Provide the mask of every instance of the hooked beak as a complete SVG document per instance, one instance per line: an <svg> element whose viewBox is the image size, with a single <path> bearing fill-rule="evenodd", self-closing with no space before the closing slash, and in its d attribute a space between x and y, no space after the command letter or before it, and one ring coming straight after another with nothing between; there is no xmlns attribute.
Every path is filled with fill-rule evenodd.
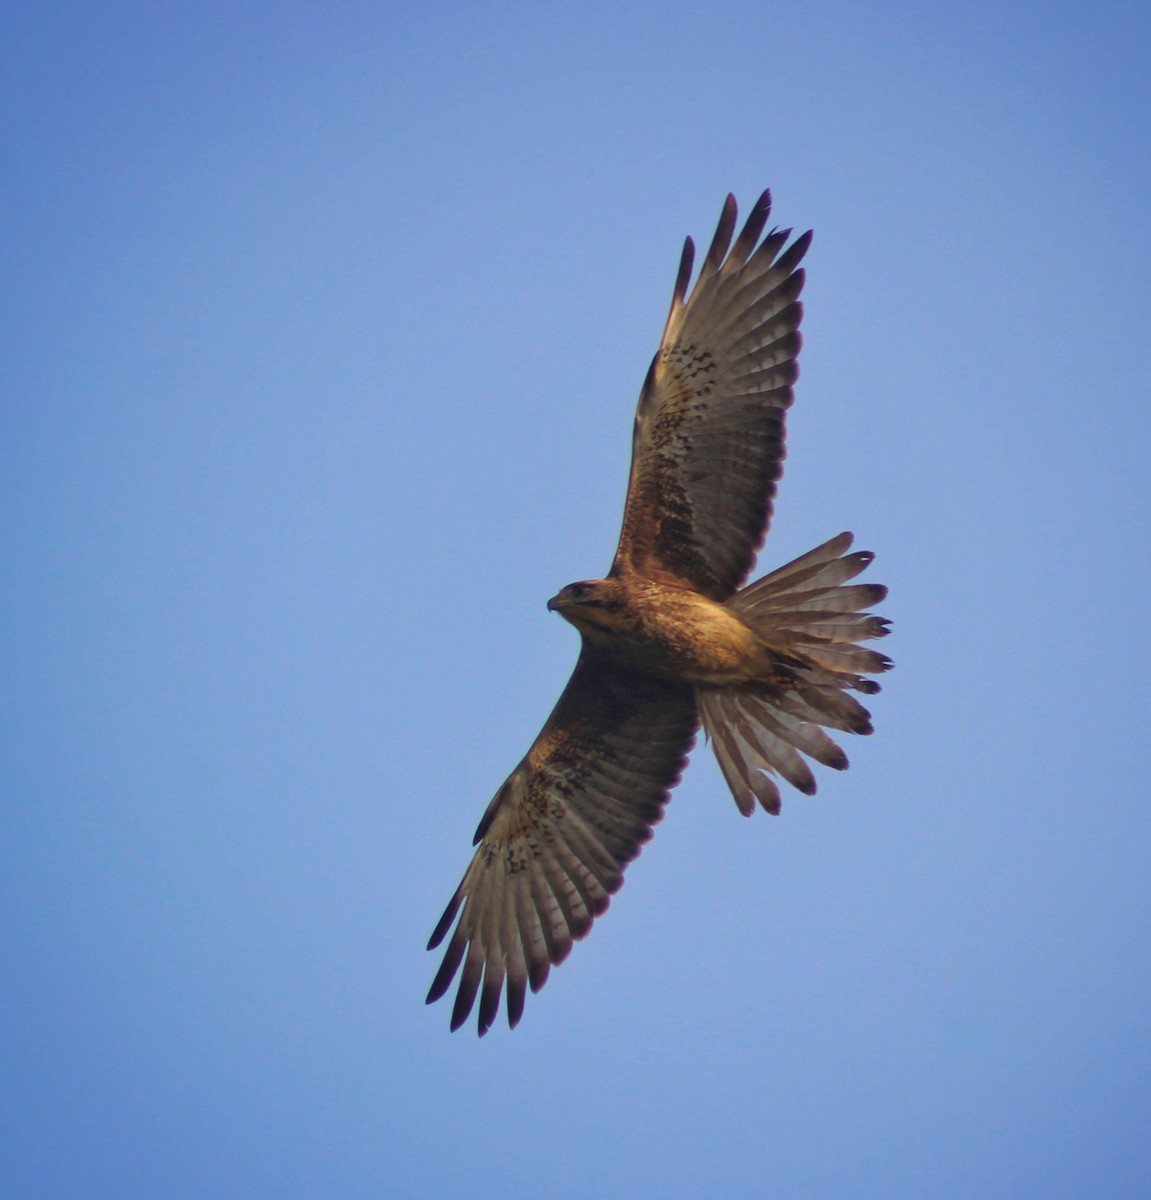
<svg viewBox="0 0 1151 1200"><path fill-rule="evenodd" d="M550 612L558 612L561 608L561 594L558 594L547 601L547 610Z"/></svg>

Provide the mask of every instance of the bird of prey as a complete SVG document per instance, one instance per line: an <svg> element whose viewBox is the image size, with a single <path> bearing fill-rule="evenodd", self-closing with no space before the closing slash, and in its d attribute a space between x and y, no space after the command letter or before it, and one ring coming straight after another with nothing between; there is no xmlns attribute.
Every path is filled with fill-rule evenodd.
<svg viewBox="0 0 1151 1200"><path fill-rule="evenodd" d="M479 997L478 1032L490 1029L505 990L509 1026L521 1019L528 986L536 992L603 911L661 816L701 723L741 813L780 811L779 777L807 795L817 790L808 759L841 771L849 760L825 730L870 734L870 714L851 693L875 694L879 684L865 677L889 669L890 659L859 643L885 635L888 621L867 611L887 594L881 585L850 583L873 561L871 552L851 552L852 535L845 532L747 586L742 586L767 532L785 451L785 419L798 373L803 269L810 231L788 243L792 230L765 231L772 198L765 190L732 245L738 210L731 194L690 296L694 246L686 239L664 333L641 390L634 425L632 460L620 541L607 578L572 583L547 602L581 634L581 651L573 675L537 739L492 799L476 831L474 856L428 943L434 950L456 923L427 999L436 1002L460 973L450 1028L460 1028Z"/></svg>

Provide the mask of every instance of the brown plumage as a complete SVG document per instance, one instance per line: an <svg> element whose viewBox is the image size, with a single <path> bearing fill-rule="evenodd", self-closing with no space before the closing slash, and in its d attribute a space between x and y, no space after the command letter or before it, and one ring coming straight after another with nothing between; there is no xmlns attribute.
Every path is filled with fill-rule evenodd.
<svg viewBox="0 0 1151 1200"><path fill-rule="evenodd" d="M427 1001L439 1000L460 973L451 1026L458 1029L479 999L478 1032L490 1028L505 989L509 1025L520 1020L528 986L536 992L622 885L623 872L658 822L702 722L741 813L781 809L776 775L809 795L817 788L807 758L837 770L847 767L847 756L823 729L870 734L870 715L849 692L874 693L880 688L865 676L889 669L890 660L858 643L886 634L887 622L865 610L885 597L884 587L850 583L873 559L869 552L850 553L851 534L840 535L739 591L767 532L784 453L785 417L796 376L807 233L787 245L791 230L764 233L771 197L764 191L733 245L737 205L730 195L690 298L693 244L686 240L664 336L645 380L636 412L631 472L620 541L608 578L571 584L548 603L581 631L582 650L574 673L537 740L490 803L474 838L479 848L428 943L435 949L456 923Z"/></svg>

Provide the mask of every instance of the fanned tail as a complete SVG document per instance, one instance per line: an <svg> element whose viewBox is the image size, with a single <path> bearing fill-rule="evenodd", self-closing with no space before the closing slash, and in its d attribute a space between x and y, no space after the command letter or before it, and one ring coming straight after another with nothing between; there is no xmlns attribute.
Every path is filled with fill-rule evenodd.
<svg viewBox="0 0 1151 1200"><path fill-rule="evenodd" d="M839 771L849 766L846 754L820 727L859 734L872 733L870 714L849 692L875 694L879 684L865 676L890 669L891 659L858 643L887 635L889 621L864 610L883 600L888 590L881 585L849 583L873 561L871 552L849 553L853 535L845 532L739 591L727 603L777 654L769 677L736 687L696 689L698 711L722 771L741 812L749 816L757 802L770 813L780 812L780 794L772 775L778 775L806 794L815 793L816 781L803 755Z"/></svg>

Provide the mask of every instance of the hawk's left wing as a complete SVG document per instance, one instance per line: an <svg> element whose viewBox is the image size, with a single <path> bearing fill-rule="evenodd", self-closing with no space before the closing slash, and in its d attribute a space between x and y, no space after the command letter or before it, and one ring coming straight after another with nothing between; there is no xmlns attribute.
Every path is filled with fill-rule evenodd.
<svg viewBox="0 0 1151 1200"><path fill-rule="evenodd" d="M764 191L732 246L736 217L735 199L729 195L708 254L690 296L686 294L693 261L693 244L687 240L662 341L643 386L636 413L631 472L620 541L612 570L686 584L714 600L726 600L744 579L764 538L784 455L785 417L798 371L803 270L797 268L811 240L807 232L784 249L791 231L772 231L760 241L770 210L770 194Z"/></svg>
<svg viewBox="0 0 1151 1200"><path fill-rule="evenodd" d="M427 999L430 1003L442 997L463 965L450 1025L455 1031L467 1018L479 994L478 1032L483 1035L494 1021L506 981L508 1023L514 1028L522 1013L527 987L538 992L553 965L562 961L622 884L623 870L650 837L684 765L698 724L692 688L623 669L585 643L572 678L532 748L494 797L476 833L477 851L428 944L436 948L460 915Z"/></svg>

